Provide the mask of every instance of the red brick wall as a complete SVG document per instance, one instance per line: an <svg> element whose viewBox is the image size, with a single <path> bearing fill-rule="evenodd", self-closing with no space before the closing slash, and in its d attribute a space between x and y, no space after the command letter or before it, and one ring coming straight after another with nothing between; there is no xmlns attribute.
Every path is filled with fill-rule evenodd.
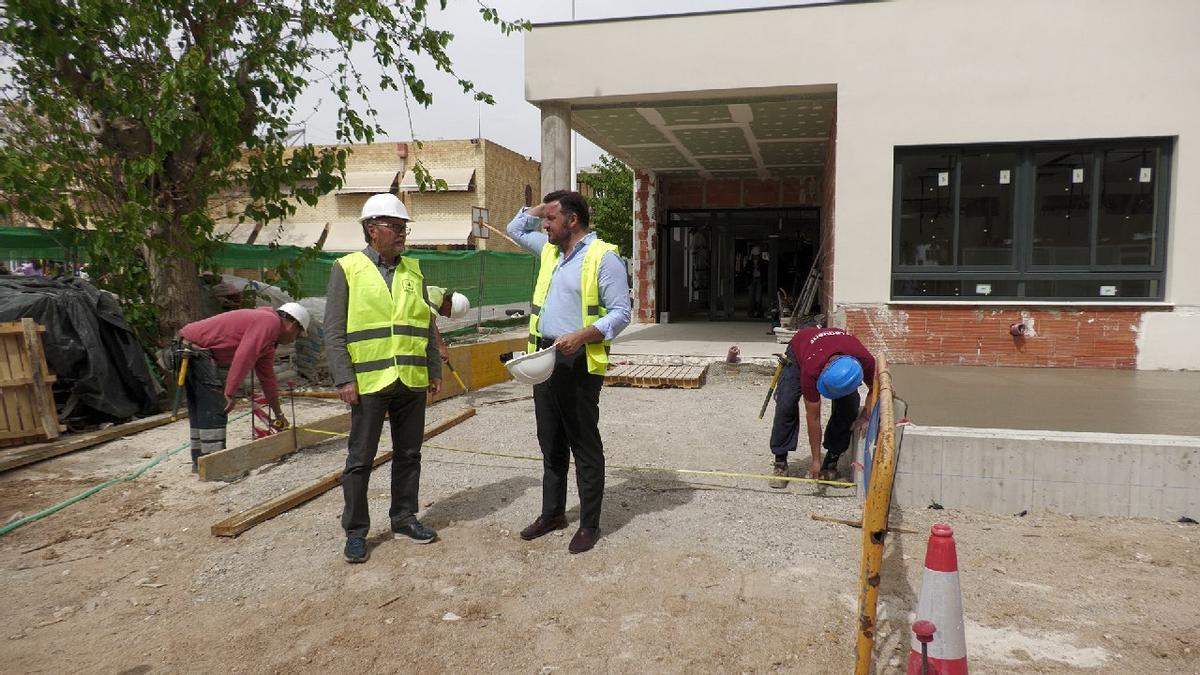
<svg viewBox="0 0 1200 675"><path fill-rule="evenodd" d="M1121 368L1136 368L1136 342L1142 310L1120 308L1042 309L912 306L842 306L846 330L859 338L870 349L884 352L892 363L935 365L1022 366ZM1025 337L1013 337L1009 331L1011 324L1024 322L1030 331Z"/></svg>
<svg viewBox="0 0 1200 675"><path fill-rule="evenodd" d="M836 201L835 181L836 175L836 143L837 123L835 109L826 151L821 183L821 213L820 236L823 253L819 294L820 305L824 314L828 317L834 305L833 263L835 250L834 220Z"/></svg>
<svg viewBox="0 0 1200 675"><path fill-rule="evenodd" d="M632 319L634 323L657 323L656 311L655 288L657 276L656 266L657 252L657 181L646 173L636 172L635 178L632 271L633 275L634 306Z"/></svg>
<svg viewBox="0 0 1200 675"><path fill-rule="evenodd" d="M796 176L770 179L744 178L722 178L686 180L662 180L660 207L665 210L682 209L753 208L768 208L818 206L821 187L817 178Z"/></svg>

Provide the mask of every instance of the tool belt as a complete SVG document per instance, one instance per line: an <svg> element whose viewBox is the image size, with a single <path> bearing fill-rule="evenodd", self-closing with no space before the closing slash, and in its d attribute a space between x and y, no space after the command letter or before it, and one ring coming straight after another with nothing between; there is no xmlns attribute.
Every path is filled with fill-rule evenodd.
<svg viewBox="0 0 1200 675"><path fill-rule="evenodd" d="M170 346L162 350L159 355L161 365L165 370L176 373L184 357L191 359L212 359L212 354L210 350L200 348L177 334L173 339Z"/></svg>

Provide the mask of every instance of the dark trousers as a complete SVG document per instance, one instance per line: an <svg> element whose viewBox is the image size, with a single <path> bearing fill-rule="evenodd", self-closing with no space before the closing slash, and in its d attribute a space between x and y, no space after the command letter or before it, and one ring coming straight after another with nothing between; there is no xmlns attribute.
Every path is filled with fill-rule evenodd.
<svg viewBox="0 0 1200 675"><path fill-rule="evenodd" d="M775 395L776 406L770 440L770 447L776 462L786 462L788 453L797 450L801 416L801 405L800 370L793 358L788 363L781 372ZM860 394L856 392L832 401L832 413L824 429L823 445L827 452L822 467L831 469L841 455L849 448L851 437L851 427L859 413Z"/></svg>
<svg viewBox="0 0 1200 675"><path fill-rule="evenodd" d="M366 537L370 528L368 485L386 415L390 421L393 451L391 466L391 502L389 517L393 530L416 521L422 443L425 418L426 392L410 390L397 382L383 391L360 396L358 404L351 407L351 427L348 445L348 453L342 483L344 498L342 525L348 537Z"/></svg>
<svg viewBox="0 0 1200 675"><path fill-rule="evenodd" d="M225 384L219 373L217 366L207 351L190 355L184 384L189 420L192 460L194 464L202 454L208 454L225 449L226 442L227 415L224 410L226 402L224 392Z"/></svg>
<svg viewBox="0 0 1200 675"><path fill-rule="evenodd" d="M599 431L599 398L604 376L589 374L586 356L581 348L569 363L560 361L547 381L533 387L538 439L544 460L542 516L546 517L562 516L565 511L570 456L575 457L577 486L580 497L580 527L599 528L605 478L603 446Z"/></svg>

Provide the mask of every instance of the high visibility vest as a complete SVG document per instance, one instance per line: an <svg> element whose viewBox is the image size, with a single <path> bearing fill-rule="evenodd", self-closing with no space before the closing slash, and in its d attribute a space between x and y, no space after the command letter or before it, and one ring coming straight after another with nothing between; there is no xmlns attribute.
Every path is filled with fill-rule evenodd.
<svg viewBox="0 0 1200 675"><path fill-rule="evenodd" d="M601 304L599 292L599 269L602 256L609 251L616 252L619 247L596 239L591 242L584 253L581 275L582 326L586 328L608 313L608 309ZM542 247L540 269L533 295L529 327L528 352L537 351L538 340L542 335L539 325L539 317L550 288L553 273L559 263L561 256L558 246L548 243ZM605 340L599 343L585 344L585 350L589 373L602 376L607 370L611 340Z"/></svg>
<svg viewBox="0 0 1200 675"><path fill-rule="evenodd" d="M431 328L431 311L422 297L423 277L417 260L401 256L395 269L390 291L374 262L364 252L355 252L338 259L348 284L348 303L346 333L347 347L355 374L359 394L368 394L382 390L398 379L407 387L419 390L428 387L427 349Z"/></svg>

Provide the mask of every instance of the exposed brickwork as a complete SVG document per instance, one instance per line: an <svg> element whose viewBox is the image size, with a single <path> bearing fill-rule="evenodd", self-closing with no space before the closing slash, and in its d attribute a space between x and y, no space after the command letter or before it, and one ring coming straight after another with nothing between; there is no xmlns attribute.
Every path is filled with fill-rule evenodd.
<svg viewBox="0 0 1200 675"><path fill-rule="evenodd" d="M666 210L686 209L807 207L819 205L822 186L818 178L810 176L795 176L778 179L737 178L689 179L662 180L660 207Z"/></svg>
<svg viewBox="0 0 1200 675"><path fill-rule="evenodd" d="M657 323L656 302L657 218L658 185L654 176L638 171L635 175L633 249L632 265L634 292L633 321L639 323Z"/></svg>
<svg viewBox="0 0 1200 675"><path fill-rule="evenodd" d="M878 305L874 306L842 306L839 311L839 318L848 331L860 338L870 349L884 352L892 363L935 365L1136 368L1136 343L1142 310L1130 308L1039 309ZM1011 324L1024 322L1030 332L1025 337L1013 337L1009 331Z"/></svg>
<svg viewBox="0 0 1200 675"><path fill-rule="evenodd" d="M489 209L490 224L502 231L519 209L525 205L525 187L529 187L534 205L540 201L540 163L496 143L484 139L484 169L477 178L482 205ZM497 251L524 251L520 247L493 232L486 243L486 249Z"/></svg>
<svg viewBox="0 0 1200 675"><path fill-rule="evenodd" d="M819 290L819 302L823 312L828 316L834 307L834 265L835 243L834 228L836 205L836 147L837 121L835 108L826 150L821 185L821 213L820 238L823 251L821 286Z"/></svg>

